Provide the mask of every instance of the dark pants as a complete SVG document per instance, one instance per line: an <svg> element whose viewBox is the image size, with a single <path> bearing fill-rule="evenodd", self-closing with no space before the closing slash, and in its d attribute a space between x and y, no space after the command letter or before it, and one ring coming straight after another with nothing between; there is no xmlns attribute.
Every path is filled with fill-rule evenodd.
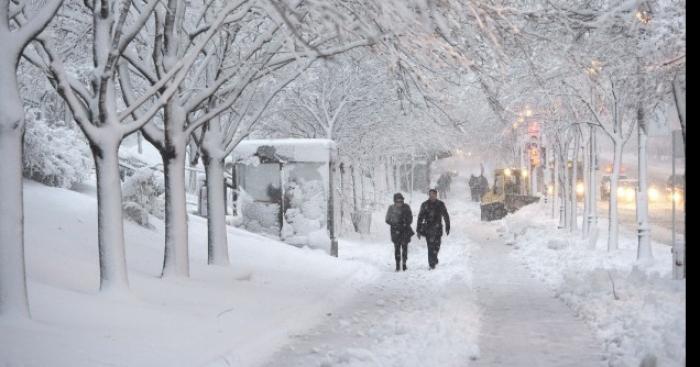
<svg viewBox="0 0 700 367"><path fill-rule="evenodd" d="M397 268L401 263L401 259L403 259L403 263L405 266L407 259L407 248L408 243L394 242L395 253L395 257Z"/></svg>
<svg viewBox="0 0 700 367"><path fill-rule="evenodd" d="M440 249L441 241L441 236L429 236L426 237L428 249L428 256L429 266L433 269L438 262L438 254Z"/></svg>

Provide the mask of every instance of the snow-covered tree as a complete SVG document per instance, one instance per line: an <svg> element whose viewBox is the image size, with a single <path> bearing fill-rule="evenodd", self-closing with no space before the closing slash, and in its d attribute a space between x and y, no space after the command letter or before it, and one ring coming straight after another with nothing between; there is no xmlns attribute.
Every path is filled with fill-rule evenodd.
<svg viewBox="0 0 700 367"><path fill-rule="evenodd" d="M0 154L3 158L3 163L0 167L0 316L13 315L29 317L29 311L25 275L23 205L22 200L22 149L25 124L25 115L17 81L17 69L21 54L25 48L48 24L62 3L62 0L53 0L38 9L31 9L22 1L1 0L0 5L0 42L3 46L3 52L0 56Z"/></svg>
<svg viewBox="0 0 700 367"><path fill-rule="evenodd" d="M146 1L140 4L105 0L92 3L84 2L82 11L92 18L89 46L92 52L84 52L83 68L89 71L83 75L78 75L64 65L61 39L40 38L35 48L24 55L34 64L45 69L58 91L70 107L73 116L87 138L94 157L97 180L98 220L98 240L100 268L100 290L122 292L128 288L123 228L122 195L117 151L123 139L138 130L151 119L176 92L202 50L218 28L226 19L233 6L224 9L193 42L195 46L180 58L172 61L171 68L159 75L153 86L140 92L137 98L126 103L120 98L130 86L120 83L120 61L142 38L151 36L142 33L157 7L162 6L158 0ZM138 117L133 116L136 110L142 110Z"/></svg>

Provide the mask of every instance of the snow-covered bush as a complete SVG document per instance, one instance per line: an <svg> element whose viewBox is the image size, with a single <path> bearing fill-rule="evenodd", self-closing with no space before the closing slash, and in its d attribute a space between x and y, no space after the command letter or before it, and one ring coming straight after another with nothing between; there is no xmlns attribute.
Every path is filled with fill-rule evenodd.
<svg viewBox="0 0 700 367"><path fill-rule="evenodd" d="M140 168L131 176L127 177L125 181L122 185L123 195L123 207L126 218L146 227L151 227L147 217L149 213L163 220L164 216L164 198L163 196L165 188L162 173L148 168Z"/></svg>
<svg viewBox="0 0 700 367"><path fill-rule="evenodd" d="M290 182L286 189L286 199L288 207L284 216L284 222L282 232L282 238L285 242L299 246L309 246L313 248L318 248L326 250L330 250L330 239L325 228L326 224L326 203L325 192L322 181L318 180L312 180L308 181L301 179L296 182Z"/></svg>
<svg viewBox="0 0 700 367"><path fill-rule="evenodd" d="M24 140L23 170L24 176L51 186L69 188L75 184L84 181L90 174L92 167L91 153L80 131L72 130L62 121L51 122L44 120L34 111L29 112L26 119L26 128Z"/></svg>

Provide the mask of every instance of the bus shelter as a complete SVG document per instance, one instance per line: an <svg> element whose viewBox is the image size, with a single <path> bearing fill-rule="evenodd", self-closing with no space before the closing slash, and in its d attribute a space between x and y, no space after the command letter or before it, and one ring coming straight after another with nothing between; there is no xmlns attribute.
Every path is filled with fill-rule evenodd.
<svg viewBox="0 0 700 367"><path fill-rule="evenodd" d="M234 164L233 177L237 215L241 227L253 232L274 236L292 245L323 249L333 256L337 256L337 232L340 206L334 188L336 184L336 163L338 155L337 145L331 140L323 139L273 139L271 140L246 140L241 142L231 154Z"/></svg>

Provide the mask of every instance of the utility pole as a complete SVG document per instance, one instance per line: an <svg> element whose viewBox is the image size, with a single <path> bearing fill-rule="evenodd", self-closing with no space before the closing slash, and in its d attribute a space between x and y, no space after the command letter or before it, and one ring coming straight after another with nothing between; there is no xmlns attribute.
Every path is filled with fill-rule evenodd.
<svg viewBox="0 0 700 367"><path fill-rule="evenodd" d="M672 132L672 174L671 179L672 223L672 242L673 264L673 279L685 279L686 274L685 235L681 241L676 240L676 194L676 159L678 156L682 157L682 154L676 152L683 147L681 130L676 130ZM683 233L685 234L685 228L683 228ZM683 195L685 195L685 190L683 190Z"/></svg>

